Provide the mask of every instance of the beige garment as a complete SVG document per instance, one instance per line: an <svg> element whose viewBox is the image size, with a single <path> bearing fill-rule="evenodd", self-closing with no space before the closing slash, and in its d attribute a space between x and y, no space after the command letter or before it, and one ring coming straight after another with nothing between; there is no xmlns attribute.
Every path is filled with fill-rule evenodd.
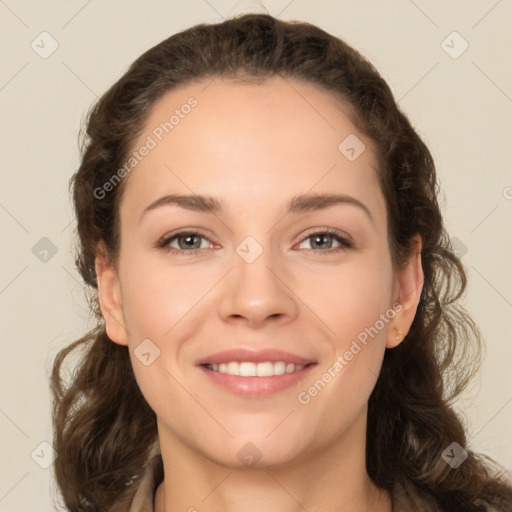
<svg viewBox="0 0 512 512"><path fill-rule="evenodd" d="M158 486L163 480L163 466L161 454L157 454L151 458L145 469L143 474L140 480L138 488L131 505L129 512L154 512L154 497Z"/></svg>
<svg viewBox="0 0 512 512"><path fill-rule="evenodd" d="M154 498L157 487L163 480L163 465L161 455L157 454L151 458L140 480L138 489L132 502L129 512L154 512ZM418 496L409 497L401 486L396 486L393 490L392 497L393 507L391 512L441 512L441 510L428 499L422 499Z"/></svg>

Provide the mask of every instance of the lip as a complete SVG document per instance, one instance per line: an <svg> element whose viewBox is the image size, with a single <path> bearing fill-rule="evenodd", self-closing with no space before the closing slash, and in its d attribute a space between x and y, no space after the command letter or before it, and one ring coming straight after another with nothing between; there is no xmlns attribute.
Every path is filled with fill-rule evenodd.
<svg viewBox="0 0 512 512"><path fill-rule="evenodd" d="M242 348L237 348L216 353L201 359L196 363L197 365L216 364L226 363L234 361L239 362L245 362L243 361L258 363L270 361L273 362L283 361L287 364L292 363L305 366L311 363L317 363L311 359L306 359L297 355L284 351L272 349L253 350ZM250 379L250 377L244 377L244 379ZM262 380L262 377L257 378Z"/></svg>
<svg viewBox="0 0 512 512"><path fill-rule="evenodd" d="M289 388L298 386L306 377L312 369L316 367L317 363L310 363L302 369L293 373L279 375L267 377L245 377L218 372L209 369L203 364L198 367L210 381L229 393L248 398L261 398L268 397L283 391ZM259 357L259 353L253 357ZM236 358L230 360L235 362ZM262 361L253 361L254 362L264 362ZM242 359L247 361L250 359Z"/></svg>

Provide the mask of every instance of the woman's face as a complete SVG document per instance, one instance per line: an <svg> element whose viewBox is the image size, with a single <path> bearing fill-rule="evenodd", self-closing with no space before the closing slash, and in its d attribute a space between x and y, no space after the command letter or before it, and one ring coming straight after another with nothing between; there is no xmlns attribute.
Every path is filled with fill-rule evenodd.
<svg viewBox="0 0 512 512"><path fill-rule="evenodd" d="M406 334L414 314L417 296L405 304L403 291L415 289L411 272L402 274L393 270L387 239L386 203L378 182L377 163L371 142L353 126L340 103L328 93L291 79L273 78L259 85L216 79L208 84L194 84L169 92L155 104L134 149L138 153L126 167L128 179L120 206L121 238L117 272L99 257L97 263L102 308L111 340L128 346L139 387L158 418L160 439L226 465L239 466L262 456L259 465L285 464L365 435L367 401L378 377L385 348L398 344L396 328ZM201 196L173 201L170 196ZM231 375L241 370L257 376ZM314 199L325 194L339 200ZM204 365L242 362L218 367Z"/></svg>

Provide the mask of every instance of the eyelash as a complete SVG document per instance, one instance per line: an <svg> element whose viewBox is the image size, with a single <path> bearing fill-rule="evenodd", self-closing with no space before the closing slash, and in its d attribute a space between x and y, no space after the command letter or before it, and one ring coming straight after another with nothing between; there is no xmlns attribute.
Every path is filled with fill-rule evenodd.
<svg viewBox="0 0 512 512"><path fill-rule="evenodd" d="M319 231L312 232L302 239L299 243L300 244L316 235L331 235L335 241L339 242L342 246L332 249L305 249L305 250L322 255L337 253L340 251L344 251L353 247L353 244L346 238L342 236L339 231L331 228L326 228ZM155 248L165 251L167 253L177 255L193 255L202 251L204 249L187 250L171 249L169 246L170 243L181 236L190 235L198 236L209 241L207 237L198 232L190 231L182 231L162 238L155 244Z"/></svg>

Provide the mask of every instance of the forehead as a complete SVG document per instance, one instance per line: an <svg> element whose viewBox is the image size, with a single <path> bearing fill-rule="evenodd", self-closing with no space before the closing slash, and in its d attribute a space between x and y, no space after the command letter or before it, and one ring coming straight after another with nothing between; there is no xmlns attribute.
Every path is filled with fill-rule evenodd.
<svg viewBox="0 0 512 512"><path fill-rule="evenodd" d="M160 195L173 192L205 194L227 198L226 203L236 208L247 208L248 201L262 207L283 202L291 196L308 192L337 191L357 196L361 200L377 202L374 208L384 207L377 176L377 164L371 141L357 130L351 121L349 108L333 95L313 85L288 78L274 77L257 84L221 78L189 84L168 92L154 104L145 122L144 128L133 149L147 148L129 173L122 203L129 203L131 209L141 209Z"/></svg>

